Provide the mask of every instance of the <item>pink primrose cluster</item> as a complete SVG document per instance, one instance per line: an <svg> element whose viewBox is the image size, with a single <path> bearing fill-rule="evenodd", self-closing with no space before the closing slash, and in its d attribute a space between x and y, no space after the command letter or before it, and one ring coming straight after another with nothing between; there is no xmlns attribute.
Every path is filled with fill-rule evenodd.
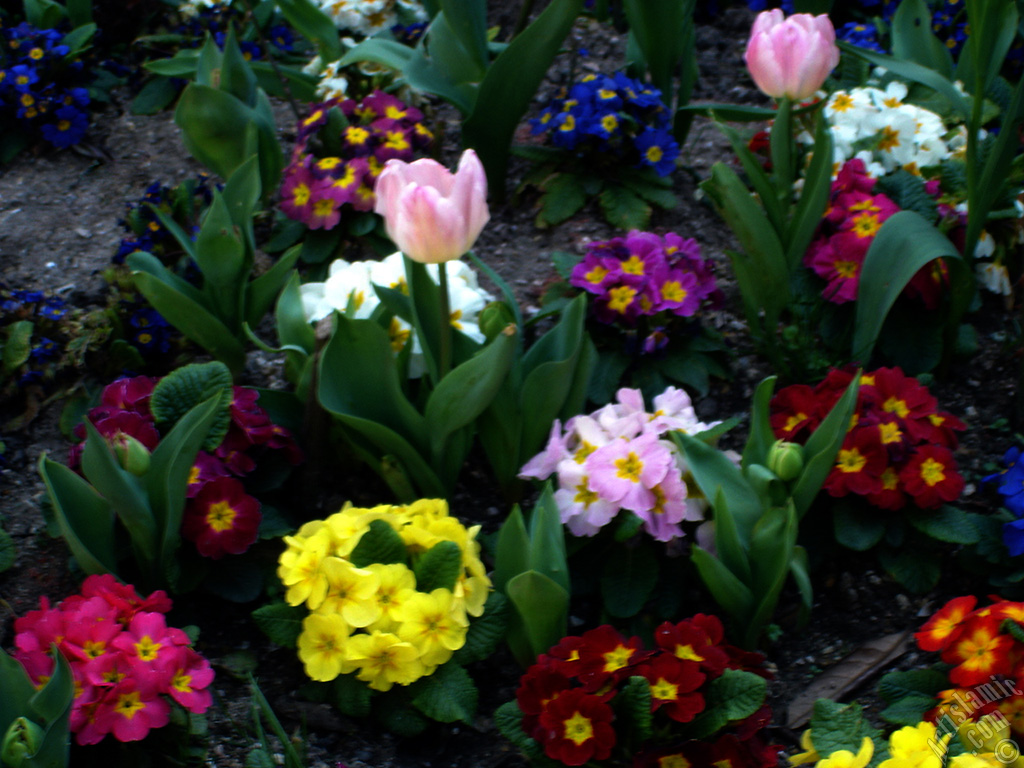
<svg viewBox="0 0 1024 768"><path fill-rule="evenodd" d="M408 106L395 97L378 90L360 102L351 99L330 101L315 105L310 115L299 123L297 139L289 165L285 168L281 196L281 209L288 217L301 222L311 229L332 229L340 222L342 205L349 205L356 211L373 211L375 201L374 186L385 163L391 159L411 161L416 151L425 148L433 139L431 132L422 124L423 116L419 110ZM342 147L337 155L326 154L317 135L327 125L330 110L337 106L349 122L337 139Z"/></svg>
<svg viewBox="0 0 1024 768"><path fill-rule="evenodd" d="M595 296L595 316L603 323L633 327L641 316L653 316L663 313L673 316L690 317L696 313L704 301L716 295L716 285L711 261L701 257L699 245L693 238L685 239L672 232L664 236L633 230L626 237L591 243L583 260L574 267L569 283Z"/></svg>
<svg viewBox="0 0 1024 768"><path fill-rule="evenodd" d="M858 399L851 426L823 488L832 496L860 495L872 506L896 511L911 503L920 508L934 508L958 498L965 485L952 453L958 445L957 432L967 428L952 414L939 410L936 398L914 378L906 376L899 367L878 369L861 374ZM772 400L770 422L777 438L804 443L837 402L853 378L852 371L833 369L817 387L793 385L781 389Z"/></svg>
<svg viewBox="0 0 1024 768"><path fill-rule="evenodd" d="M646 411L640 390L624 388L617 392L617 402L605 406L592 414L576 416L567 421L564 430L559 420L554 422L546 448L524 466L519 477L543 480L557 473L558 489L554 496L563 523L577 536L593 536L625 509L643 519L645 530L658 541L667 541L683 536L682 521L702 521L706 505L705 501L688 498L685 477L688 472L673 443L665 438L668 432L675 430L695 434L710 428L698 420L689 397L684 390L670 387L654 399L654 413Z"/></svg>
<svg viewBox="0 0 1024 768"><path fill-rule="evenodd" d="M830 203L818 234L806 252L803 263L828 283L822 294L826 300L839 304L856 301L861 272L866 254L883 223L901 209L885 194L873 194L876 179L867 173L862 159L854 158L844 164L832 186ZM946 267L940 259L922 268L904 289L909 296L918 296L928 309L937 308L947 277ZM935 180L926 184L927 192L935 197L939 192L939 182Z"/></svg>
<svg viewBox="0 0 1024 768"><path fill-rule="evenodd" d="M272 423L266 411L257 405L258 391L236 386L233 391L228 432L213 453L199 452L188 479L187 498L181 532L183 537L194 543L201 555L218 560L226 554L242 554L256 541L261 518L260 503L246 492L241 480L256 468L256 459L260 450L283 449L293 465L303 460L301 452L288 430ZM116 449L130 450L129 438L136 440L150 452L156 448L161 438L148 405L156 380L141 376L115 381L103 390L100 405L90 410L87 417L97 430ZM70 448L68 464L75 470L79 468L84 442ZM75 428L75 435L84 440L86 427L82 423Z"/></svg>
<svg viewBox="0 0 1024 768"><path fill-rule="evenodd" d="M15 620L15 658L22 664L34 684L41 687L53 673L53 661L48 651L55 644L71 666L75 683L75 696L69 725L79 744L97 744L109 733L122 742L144 739L151 729L167 725L171 710L167 696L192 713L204 713L213 700L209 688L215 674L208 661L191 647L187 635L180 629L167 626L164 615L173 604L162 590L142 599L132 586L120 584L111 574L88 576L80 592L51 607L46 597L41 598L41 608Z"/></svg>

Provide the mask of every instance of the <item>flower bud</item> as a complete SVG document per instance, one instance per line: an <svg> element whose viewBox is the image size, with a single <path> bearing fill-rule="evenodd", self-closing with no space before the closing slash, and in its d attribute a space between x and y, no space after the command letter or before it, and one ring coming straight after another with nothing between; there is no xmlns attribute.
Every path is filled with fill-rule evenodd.
<svg viewBox="0 0 1024 768"><path fill-rule="evenodd" d="M2 746L0 746L0 763L11 768L18 768L39 751L45 734L40 726L24 717L18 717L12 722L3 738Z"/></svg>
<svg viewBox="0 0 1024 768"><path fill-rule="evenodd" d="M135 476L143 476L150 466L150 451L138 439L124 433L120 433L113 438L113 448L121 467Z"/></svg>
<svg viewBox="0 0 1024 768"><path fill-rule="evenodd" d="M821 86L830 73L838 64L840 55L835 40L835 30L827 15L795 14L787 18L779 8L759 13L754 23L744 57L752 78L759 89L767 95L777 99L787 98L798 101L811 97Z"/></svg>
<svg viewBox="0 0 1024 768"><path fill-rule="evenodd" d="M510 324L514 324L515 319L511 309L504 302L492 301L487 304L480 313L478 323L480 329L488 341L492 340Z"/></svg>
<svg viewBox="0 0 1024 768"><path fill-rule="evenodd" d="M778 478L787 482L798 477L803 470L804 464L803 446L796 443L781 440L777 440L770 449L767 460L767 466Z"/></svg>

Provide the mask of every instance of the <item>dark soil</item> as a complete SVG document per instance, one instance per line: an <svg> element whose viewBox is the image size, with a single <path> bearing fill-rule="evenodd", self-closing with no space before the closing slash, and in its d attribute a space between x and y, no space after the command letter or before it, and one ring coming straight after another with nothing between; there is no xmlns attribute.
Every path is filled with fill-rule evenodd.
<svg viewBox="0 0 1024 768"><path fill-rule="evenodd" d="M170 113L144 118L129 114L127 92L96 118L87 151L25 153L0 171L0 254L3 281L14 287L59 291L79 307L102 306L106 289L99 272L108 265L122 234L117 223L126 203L136 200L153 180L173 186L201 169L183 148ZM514 695L520 671L505 650L470 670L482 690L478 717L472 726L435 726L418 739L402 742L367 724L342 717L326 705L305 703L295 694L305 678L293 651L272 646L247 618L253 606L237 606L191 596L179 599L175 617L202 626L198 649L217 665L216 704L210 714L211 750L207 765L241 766L251 745L248 686L230 673L254 659L262 688L292 734L306 742L312 766L332 766L338 760L354 768L522 766L525 760L496 732L490 713ZM767 650L778 675L770 694L781 724L786 704L820 673L867 640L916 627L949 597L975 587L952 569L936 592L923 596L904 593L868 558L837 554L816 575L816 604L808 627L795 625L795 598L788 595L780 609L781 638ZM35 468L41 453L63 456L67 445L58 428L60 402L50 404L23 430L2 436L8 450L0 477L2 523L18 544L16 566L0 575L0 646L12 646L14 617L36 608L41 595L56 601L77 589L78 579L67 569L68 553L62 542L48 537L39 507L45 494ZM996 338L1007 322L1007 312L993 302L980 317L996 317L980 329L981 353L932 387L943 409L959 414L969 426L956 457L971 481L963 503L978 511L995 509L997 502L976 485L1011 437L999 419L1012 419L1019 370ZM474 250L513 286L524 308L537 308L545 285L555 276L549 256L554 251L584 252L587 242L618 236L591 207L564 225L544 231L535 227L534 201L528 193L491 208L492 219ZM651 230L694 237L717 264L733 309L739 305L728 280L726 249L735 246L730 233L697 194L696 180L706 177L713 162L730 158L727 143L713 126L698 120L683 151L685 170L675 174L678 208L654 213ZM699 29L700 79L694 101L762 102L745 73L741 57L752 16L744 9L730 9ZM718 383L696 404L703 419L722 419L746 413L755 384L770 371L749 349L743 322L728 308L709 319L725 335L735 355L734 380ZM455 513L493 533L506 513L482 472L471 472L451 505ZM306 518L336 510L347 499L372 505L382 491L353 466L315 493ZM626 40L609 28L582 20L571 40L589 52L579 63L584 69L611 72L621 61ZM567 57L557 61L537 98L540 105L569 78ZM276 361L254 353L249 374L256 384L279 374ZM456 115L440 108L440 135L457 135ZM292 131L291 115L282 105L276 116L284 134ZM510 172L510 190L525 168L516 160ZM495 11L496 23L510 24L510 12ZM690 613L714 608L704 601L690 606ZM911 652L899 660L904 666L921 661ZM779 729L778 742L790 745L791 734Z"/></svg>

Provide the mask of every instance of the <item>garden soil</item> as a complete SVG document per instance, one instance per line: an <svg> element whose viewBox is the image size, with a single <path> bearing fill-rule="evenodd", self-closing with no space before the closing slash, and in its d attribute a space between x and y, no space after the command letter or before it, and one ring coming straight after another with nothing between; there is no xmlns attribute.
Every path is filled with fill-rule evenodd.
<svg viewBox="0 0 1024 768"><path fill-rule="evenodd" d="M9 287L55 291L80 308L102 307L107 289L100 273L110 262L122 234L118 220L153 181L174 186L200 170L183 147L170 112L150 117L130 115L126 91L96 116L88 144L75 151L28 151L0 170L0 277ZM226 768L244 765L252 746L250 700L243 672L254 665L260 686L294 738L305 743L312 767L345 763L352 768L519 767L526 762L497 732L491 716L496 707L514 697L520 671L505 650L469 669L480 688L479 714L472 724L436 725L416 739L403 741L365 723L341 716L327 705L306 703L295 693L305 680L294 651L272 646L248 618L254 605L228 605L211 597L187 596L178 599L171 623L200 625L199 649L217 669L206 764ZM816 602L809 624L798 625L795 596L786 593L780 606L778 638L764 649L777 676L769 689L777 723L784 723L786 706L826 671L866 643L914 629L949 597L980 589L949 564L939 588L927 596L904 592L868 558L837 554L815 572ZM0 646L12 647L14 618L38 607L41 596L55 602L78 589L79 580L68 569L69 553L61 541L49 538L40 509L45 493L35 468L43 452L62 459L68 446L59 429L61 402L36 404L38 412L28 426L2 434L6 449L0 474L0 517L17 546L16 566L0 575ZM981 352L932 387L942 408L960 416L969 425L956 456L969 481L963 504L975 511L994 510L997 501L978 485L1019 427L1014 407L1021 362L1004 342L1014 317L997 302L989 302L977 316ZM549 254L556 251L583 252L588 242L617 236L592 205L565 224L547 230L535 227L536 197L528 190L517 193L514 186L526 168L513 161L508 201L497 206L474 251L511 284L526 310L537 308L546 285L555 278ZM683 150L682 167L675 175L678 208L654 213L651 229L695 238L716 264L732 310L738 305L725 251L734 245L729 231L700 197L696 184L717 160L731 161L728 145L712 125L698 119ZM736 7L698 27L700 76L694 100L754 104L765 103L745 73L741 55L753 15ZM704 421L745 415L756 383L771 372L750 350L742 320L728 308L714 313L709 320L725 337L733 355L733 380L716 383L695 405ZM333 513L348 499L361 506L379 503L383 489L364 479L362 469L352 465L326 487L305 488L302 520ZM579 70L611 72L623 58L624 38L609 28L581 20L569 40ZM505 511L483 471L472 469L451 504L454 513L491 535L500 524ZM242 383L260 385L281 380L279 359L254 352ZM568 54L555 63L537 99L538 107L569 82ZM455 160L458 115L438 107L436 133L449 139L447 162ZM916 653L890 638L882 658L906 668L923 662ZM860 672L845 684L877 710L871 691L874 672ZM90 747L73 752L72 765L120 759L116 750L94 753ZM294 139L294 118L284 104L276 107L283 141ZM715 609L690 583L678 588L694 598L687 614ZM790 749L795 743L795 733L777 724L770 736ZM495 6L491 21L508 27L515 14ZM731 440L740 446L746 425L740 424ZM525 123L517 139L530 141ZM25 406L2 414L4 422Z"/></svg>

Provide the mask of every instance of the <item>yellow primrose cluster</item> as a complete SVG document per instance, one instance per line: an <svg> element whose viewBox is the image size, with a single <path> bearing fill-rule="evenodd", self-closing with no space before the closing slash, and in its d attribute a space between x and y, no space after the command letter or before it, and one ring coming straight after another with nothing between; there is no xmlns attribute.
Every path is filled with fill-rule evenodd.
<svg viewBox="0 0 1024 768"><path fill-rule="evenodd" d="M1016 744L1011 738L1009 722L1000 712L982 717L977 721L969 720L961 724L957 729L960 752L952 756L948 755L952 733L947 732L941 735L935 724L926 722L904 727L892 733L889 740L889 757L878 764L878 768L983 768L1024 768L1024 760ZM874 747L871 739L865 737L856 756L848 750L840 750L823 757L814 749L812 733L809 729L802 734L801 745L805 751L789 758L791 767L813 763L816 768L865 768L872 760Z"/></svg>
<svg viewBox="0 0 1024 768"><path fill-rule="evenodd" d="M381 505L369 509L348 507L324 520L308 522L293 536L283 537L288 549L279 558L278 575L287 589L285 599L292 606L305 604L310 610L298 641L298 651L308 676L315 681L331 681L340 674L355 673L373 689L387 692L394 684L407 685L431 673L464 645L470 616L481 616L491 585L479 556L478 525L468 529L450 515L445 500L420 500L408 506ZM404 563L354 565L349 558L366 532L376 520L384 521L399 535L412 562L439 543L449 541L457 545L463 557L453 589L437 588L428 593L417 590L415 572Z"/></svg>

